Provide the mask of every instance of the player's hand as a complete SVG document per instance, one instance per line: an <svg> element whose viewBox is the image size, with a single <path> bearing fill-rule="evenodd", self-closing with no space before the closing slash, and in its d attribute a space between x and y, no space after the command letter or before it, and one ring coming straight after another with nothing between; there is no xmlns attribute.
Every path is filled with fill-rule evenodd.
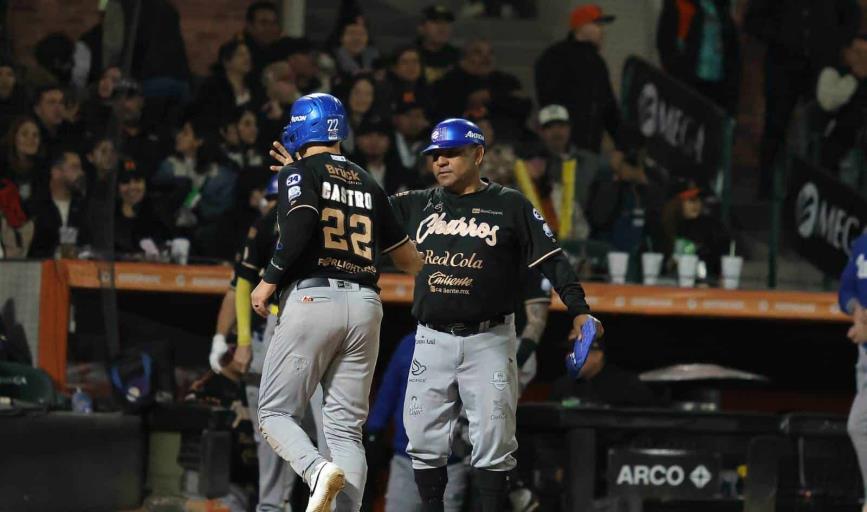
<svg viewBox="0 0 867 512"><path fill-rule="evenodd" d="M262 280L253 291L251 294L251 303L254 311L260 316L264 318L267 318L269 314L268 301L275 292L276 290L276 285L268 283Z"/></svg>
<svg viewBox="0 0 867 512"><path fill-rule="evenodd" d="M272 142L273 149L269 150L269 155L274 159L280 163L280 165L275 165L269 166L271 170L276 172L281 170L283 166L287 165L293 162L294 160L287 150L280 141L276 141Z"/></svg>
<svg viewBox="0 0 867 512"><path fill-rule="evenodd" d="M238 345L234 353L232 363L229 365L242 374L248 371L252 357L251 345L247 344L248 345Z"/></svg>
<svg viewBox="0 0 867 512"><path fill-rule="evenodd" d="M210 368L216 373L222 373L223 368L220 364L221 357L227 352L229 347L226 343L224 334L215 334L213 338L209 358Z"/></svg>
<svg viewBox="0 0 867 512"><path fill-rule="evenodd" d="M581 339L582 335L582 326L587 322L595 322L596 334L594 339L601 339L604 335L604 329L600 321L590 314L581 314L574 318L572 331L570 334L570 339Z"/></svg>

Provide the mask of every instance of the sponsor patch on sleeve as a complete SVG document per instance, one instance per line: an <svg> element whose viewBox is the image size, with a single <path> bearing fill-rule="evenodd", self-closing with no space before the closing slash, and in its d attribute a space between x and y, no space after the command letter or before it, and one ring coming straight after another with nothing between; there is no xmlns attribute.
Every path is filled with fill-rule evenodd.
<svg viewBox="0 0 867 512"><path fill-rule="evenodd" d="M288 197L289 201L291 201L295 199L301 195L301 190L299 186L293 186L288 189Z"/></svg>
<svg viewBox="0 0 867 512"><path fill-rule="evenodd" d="M544 219L540 212L536 209L534 207L533 211L533 215L536 219L540 221L544 221Z"/></svg>

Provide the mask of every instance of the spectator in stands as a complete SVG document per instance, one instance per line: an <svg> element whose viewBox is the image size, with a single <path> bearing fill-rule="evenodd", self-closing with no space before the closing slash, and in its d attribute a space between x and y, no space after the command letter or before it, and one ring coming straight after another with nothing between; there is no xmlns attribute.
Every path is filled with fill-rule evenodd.
<svg viewBox="0 0 867 512"><path fill-rule="evenodd" d="M259 114L259 124L262 129L263 133L276 135L282 132L282 128L288 123L291 105L301 94L294 79L293 71L288 62L284 61L278 61L267 65L262 74L262 81L266 100Z"/></svg>
<svg viewBox="0 0 867 512"><path fill-rule="evenodd" d="M133 166L128 169L124 169L119 173L117 183L117 194L118 202L115 214L114 229L114 235L115 251L122 254L132 254L144 252L142 241L149 240L153 243L155 248L159 248L166 238L166 233L158 221L146 194L147 188L144 175L137 171Z"/></svg>
<svg viewBox="0 0 867 512"><path fill-rule="evenodd" d="M826 67L820 74L816 93L819 107L827 113L827 122L823 129L816 127L816 131L821 131L823 137L821 143L821 161L824 168L834 171L839 171L841 162L851 150L857 147L860 141L864 142L867 128L867 35L861 35L855 39L844 51L845 68Z"/></svg>
<svg viewBox="0 0 867 512"><path fill-rule="evenodd" d="M345 99L343 102L347 111L349 126L349 132L348 136L342 143L343 148L350 153L355 150L354 133L364 118L375 110L376 102L376 87L374 79L372 75L368 73L360 73L352 78L345 86L345 93L339 95Z"/></svg>
<svg viewBox="0 0 867 512"><path fill-rule="evenodd" d="M262 70L271 62L272 46L280 37L281 33L276 5L272 1L263 0L254 2L247 7L245 18L245 23L243 35L243 40L250 53L252 61L252 76L257 77L261 76Z"/></svg>
<svg viewBox="0 0 867 512"><path fill-rule="evenodd" d="M419 154L425 143L430 125L426 115L423 106L415 102L401 102L394 106L394 113L392 117L392 123L395 129L391 151L397 155L403 167L410 170L415 175L430 175L430 167L425 165L426 159Z"/></svg>
<svg viewBox="0 0 867 512"><path fill-rule="evenodd" d="M55 32L44 37L37 42L34 51L37 66L29 74L29 79L35 88L51 85L59 87L65 87L69 85L71 80L73 64L74 42L66 35L60 32Z"/></svg>
<svg viewBox="0 0 867 512"><path fill-rule="evenodd" d="M591 238L608 244L618 251L632 252L638 250L645 242L646 237L654 235L658 228L656 221L659 217L664 199L664 193L661 180L648 165L643 149L630 150L627 155L613 158L609 167L601 164L597 176L592 183L586 207L587 217L591 227Z"/></svg>
<svg viewBox="0 0 867 512"><path fill-rule="evenodd" d="M748 4L745 19L745 31L765 43L767 47L765 62L765 120L760 159L760 176L759 197L766 198L770 196L775 161L778 153L783 146L785 135L791 115L799 99L812 97L820 70L827 66L839 65L841 49L848 46L857 33L861 18L858 4L849 0L832 0L821 2L798 0L783 2L772 0L751 0Z"/></svg>
<svg viewBox="0 0 867 512"><path fill-rule="evenodd" d="M319 92L328 93L331 89L330 79L320 68L317 53L308 39L294 39L284 58L290 65L294 74L294 79L299 91L303 95Z"/></svg>
<svg viewBox="0 0 867 512"><path fill-rule="evenodd" d="M217 144L206 139L208 131L200 118L184 120L175 138L175 153L163 161L153 179L153 184L160 189L160 213L169 217L167 225L173 225L180 230L193 236L196 250L199 254L211 255L216 252L217 222L234 204L237 177L233 171L222 163Z"/></svg>
<svg viewBox="0 0 867 512"><path fill-rule="evenodd" d="M576 153L570 143L568 111L562 105L549 105L539 111L540 134L543 145L530 153L530 158L516 160L514 169L516 185L544 217L547 223L560 240L585 240L589 235L590 229L584 213L579 191L584 183L582 179L586 173L582 168L587 164L594 166L599 158L592 154L582 157L580 168Z"/></svg>
<svg viewBox="0 0 867 512"><path fill-rule="evenodd" d="M41 136L36 121L29 117L23 116L14 120L7 131L2 143L3 159L0 175L12 181L16 186L26 211L30 211L30 206L36 195L37 190L46 186L47 182L47 176L41 176L45 173L44 164L44 153L41 142Z"/></svg>
<svg viewBox="0 0 867 512"><path fill-rule="evenodd" d="M421 59L419 49L414 46L403 46L394 52L384 87L385 104L393 105L399 102L416 102L422 104L429 112L433 104L432 93L422 73Z"/></svg>
<svg viewBox="0 0 867 512"><path fill-rule="evenodd" d="M374 47L370 45L369 30L366 20L362 15L352 19L346 20L340 27L339 45L334 51L337 72L345 79L349 79L358 73L374 71L374 65L380 56L379 51Z"/></svg>
<svg viewBox="0 0 867 512"><path fill-rule="evenodd" d="M34 227L33 222L29 220L24 210L16 185L10 179L0 177L0 259L24 258L27 254L32 240Z"/></svg>
<svg viewBox="0 0 867 512"><path fill-rule="evenodd" d="M143 92L139 83L129 78L120 80L115 86L113 92L113 113L120 127L119 151L133 160L138 170L148 177L154 175L161 155L159 137L142 124L142 116L144 105Z"/></svg>
<svg viewBox="0 0 867 512"><path fill-rule="evenodd" d="M867 309L867 289L864 282L865 277L861 270L867 257L867 235L863 234L854 241L848 262L841 275L838 299L840 310L852 316L852 324L846 336L857 346L857 363L855 369L856 395L850 410L847 425L847 430L853 444L859 464L865 493L867 496L867 391L867 344ZM867 512L867 502L862 506L862 512Z"/></svg>
<svg viewBox="0 0 867 512"><path fill-rule="evenodd" d="M427 7L422 11L422 20L418 27L419 36L416 42L422 61L425 81L429 84L433 84L456 65L460 58L460 50L449 42L452 34L452 24L455 18L451 10L444 5L435 4Z"/></svg>
<svg viewBox="0 0 867 512"><path fill-rule="evenodd" d="M667 399L658 395L633 372L624 369L607 361L604 340L595 340L580 372L578 381L567 375L557 380L552 387L549 399L558 402L577 399L589 404L633 407L650 407L666 405ZM569 344L577 337L577 332L573 330L568 336Z"/></svg>
<svg viewBox="0 0 867 512"><path fill-rule="evenodd" d="M527 116L531 108L531 102L524 92L520 82L515 76L496 69L493 52L490 42L484 39L472 39L464 46L461 59L456 67L444 75L442 79L435 85L436 111L436 118L461 117L485 109L501 140L506 141L515 141L522 137Z"/></svg>
<svg viewBox="0 0 867 512"><path fill-rule="evenodd" d="M398 155L391 151L391 137L392 129L388 121L378 115L372 115L366 117L356 131L355 145L357 150L350 159L363 167L389 195L415 188L415 173L403 166Z"/></svg>
<svg viewBox="0 0 867 512"><path fill-rule="evenodd" d="M89 87L83 107L83 113L85 128L88 134L96 134L104 132L108 126L112 111L115 88L122 78L121 70L114 65L105 69L96 81Z"/></svg>
<svg viewBox="0 0 867 512"><path fill-rule="evenodd" d="M74 150L69 149L58 152L56 157L52 160L48 185L48 193L41 197L34 203L33 214L35 221L34 237L29 253L30 258L53 258L59 245L80 246L89 241L89 232L86 220L84 189L85 179L80 158Z"/></svg>
<svg viewBox="0 0 867 512"><path fill-rule="evenodd" d="M737 29L731 16L731 0L665 0L657 29L657 47L664 70L717 104L732 116L736 114L741 64Z"/></svg>
<svg viewBox="0 0 867 512"><path fill-rule="evenodd" d="M603 133L607 132L612 138L616 147L621 148L620 132L621 118L612 86L608 67L599 52L604 36L604 25L614 20L614 16L606 15L597 5L589 4L576 7L570 15L570 31L565 39L546 49L535 64L535 80L539 105L559 104L566 107L570 114L572 142L579 148L598 153L602 148Z"/></svg>
<svg viewBox="0 0 867 512"><path fill-rule="evenodd" d="M86 178L88 195L98 190L101 185L109 181L110 175L118 169L119 155L112 139L106 135L90 137L85 147L85 157L83 161L83 167Z"/></svg>
<svg viewBox="0 0 867 512"><path fill-rule="evenodd" d="M29 99L18 79L16 69L12 62L6 59L0 58L0 133L5 133L14 119L28 113Z"/></svg>
<svg viewBox="0 0 867 512"><path fill-rule="evenodd" d="M661 243L657 245L668 259L668 268L674 269L674 256L686 252L697 254L700 261L705 263L707 277L719 277L721 268L721 257L728 253L731 240L731 236L721 221L704 210L702 189L692 180L681 180L673 185L673 196L663 207L661 218L662 238ZM685 249L690 243L695 249Z"/></svg>
<svg viewBox="0 0 867 512"><path fill-rule="evenodd" d="M36 91L33 111L40 130L41 142L49 156L53 157L56 151L64 145L64 137L68 134L64 123L64 109L63 105L64 93L58 86L47 86Z"/></svg>
<svg viewBox="0 0 867 512"><path fill-rule="evenodd" d="M503 143L497 138L496 131L486 112L482 111L478 115L470 116L469 120L475 123L483 132L486 143L485 155L480 169L481 175L498 184L512 188L517 188L514 182L514 167L517 159L514 148L511 144Z"/></svg>
<svg viewBox="0 0 867 512"><path fill-rule="evenodd" d="M257 110L260 103L259 79L253 80L251 72L252 68L251 54L243 40L234 39L222 45L219 49L217 62L213 65L211 77L204 83L198 94L196 113L211 126L217 126L222 116L239 106L249 106Z"/></svg>

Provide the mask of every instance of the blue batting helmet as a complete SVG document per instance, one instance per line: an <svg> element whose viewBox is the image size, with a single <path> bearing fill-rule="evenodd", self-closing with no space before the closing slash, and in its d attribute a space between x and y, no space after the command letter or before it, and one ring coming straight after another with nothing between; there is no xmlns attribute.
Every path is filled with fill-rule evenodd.
<svg viewBox="0 0 867 512"><path fill-rule="evenodd" d="M282 143L292 156L299 152L302 147L311 143L331 143L344 140L348 135L348 126L345 110L341 102L331 94L315 93L300 98L293 103L290 114L290 121L284 129L282 136Z"/></svg>
<svg viewBox="0 0 867 512"><path fill-rule="evenodd" d="M475 124L467 120L459 118L451 118L440 122L435 127L431 134L431 143L421 152L424 154L440 149L455 148L470 145L480 145L485 148L485 138L480 128Z"/></svg>
<svg viewBox="0 0 867 512"><path fill-rule="evenodd" d="M278 173L273 173L269 181L265 190L264 194L266 198L273 196L278 196L278 188L279 184L278 177Z"/></svg>

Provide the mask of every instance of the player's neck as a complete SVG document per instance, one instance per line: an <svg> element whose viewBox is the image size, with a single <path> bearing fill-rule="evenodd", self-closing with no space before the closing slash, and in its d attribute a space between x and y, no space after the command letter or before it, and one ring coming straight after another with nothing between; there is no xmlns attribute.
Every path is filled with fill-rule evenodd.
<svg viewBox="0 0 867 512"><path fill-rule="evenodd" d="M307 158L319 154L327 153L340 155L340 149L339 144L335 144L330 146L318 145L309 147L305 150L301 156L304 158Z"/></svg>
<svg viewBox="0 0 867 512"><path fill-rule="evenodd" d="M484 182L477 176L476 176L466 184L460 183L455 183L453 186L446 189L451 193L460 196L471 194L482 190L488 186L488 183Z"/></svg>

